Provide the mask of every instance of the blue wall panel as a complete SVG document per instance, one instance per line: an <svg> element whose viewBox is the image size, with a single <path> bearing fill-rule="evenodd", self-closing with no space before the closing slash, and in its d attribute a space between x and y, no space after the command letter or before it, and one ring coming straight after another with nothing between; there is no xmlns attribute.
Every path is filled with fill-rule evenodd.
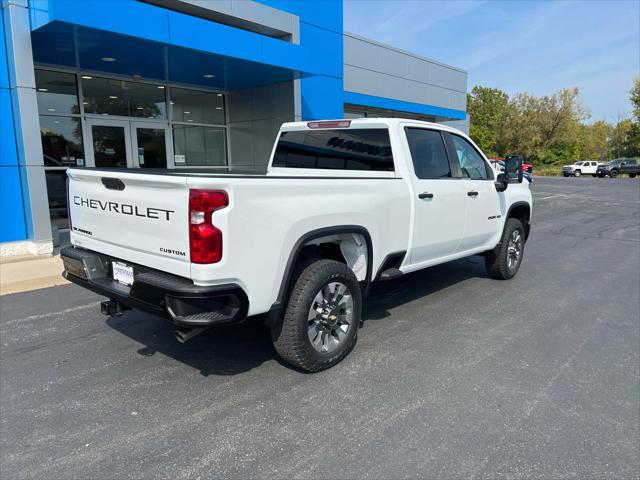
<svg viewBox="0 0 640 480"><path fill-rule="evenodd" d="M146 39L165 43L169 42L168 15L170 11L137 1L123 0L116 2L109 0L45 0L37 2L31 10L31 29L38 28L44 24L56 20L124 34L131 34Z"/></svg>
<svg viewBox="0 0 640 480"><path fill-rule="evenodd" d="M302 113L303 120L326 119L338 119L343 117L343 86L342 79L332 77L320 76L312 76L301 79Z"/></svg>
<svg viewBox="0 0 640 480"><path fill-rule="evenodd" d="M17 167L0 166L0 205L3 205L0 209L0 242L25 240L27 236L24 213L24 207L22 199L19 168Z"/></svg>
<svg viewBox="0 0 640 480"><path fill-rule="evenodd" d="M35 58L50 64L49 57L56 63L69 64L66 53L59 50L70 43L67 38L75 25L128 36L133 40L151 40L159 45L165 44L272 65L314 75L342 76L342 38L340 34L309 23L301 23L300 28L301 41L298 45L248 31L132 0L121 0L116 3L106 0L83 0L48 1L39 0L32 14L32 29L36 25L39 30L34 33ZM341 3L331 1L329 10L341 18ZM109 56L110 41L94 43L104 49L104 56ZM101 56L95 55L97 64L95 69L99 69ZM58 57L64 57L62 61L54 60ZM42 54L48 58L39 58ZM44 19L50 22L43 24Z"/></svg>
<svg viewBox="0 0 640 480"><path fill-rule="evenodd" d="M16 148L15 127L14 129L11 95L11 91L6 88L0 88L0 166L5 166L18 167L18 160Z"/></svg>
<svg viewBox="0 0 640 480"><path fill-rule="evenodd" d="M310 25L301 24L300 29L301 46L296 48L285 42L265 36L262 41L263 47L263 59L264 63L279 65L304 72L339 77L343 76L342 51L342 36L336 33Z"/></svg>
<svg viewBox="0 0 640 480"><path fill-rule="evenodd" d="M14 119L9 78L9 68L7 56L3 18L3 9L0 9L0 242L25 240L27 236L27 230L25 220L25 211L23 199L15 133Z"/></svg>

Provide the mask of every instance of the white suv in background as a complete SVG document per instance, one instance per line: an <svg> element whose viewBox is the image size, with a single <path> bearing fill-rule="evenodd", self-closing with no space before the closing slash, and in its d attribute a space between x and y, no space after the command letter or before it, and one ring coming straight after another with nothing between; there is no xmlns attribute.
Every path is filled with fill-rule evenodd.
<svg viewBox="0 0 640 480"><path fill-rule="evenodd" d="M567 177L572 175L578 177L584 174L591 174L592 176L596 176L597 169L598 165L598 161L577 161L571 165L567 165L563 166L563 176Z"/></svg>

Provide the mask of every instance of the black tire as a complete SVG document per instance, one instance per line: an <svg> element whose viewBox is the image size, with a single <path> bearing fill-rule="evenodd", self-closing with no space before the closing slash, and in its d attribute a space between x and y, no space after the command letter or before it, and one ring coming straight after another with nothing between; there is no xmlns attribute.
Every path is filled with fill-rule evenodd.
<svg viewBox="0 0 640 480"><path fill-rule="evenodd" d="M521 221L515 218L508 218L502 235L500 248L495 256L485 256L485 265L488 275L495 279L505 280L513 278L517 273L521 265L524 253L525 237L525 233L523 225ZM509 265L509 240L516 230L520 236L520 252L519 259L512 269Z"/></svg>
<svg viewBox="0 0 640 480"><path fill-rule="evenodd" d="M618 170L614 170L616 169L612 170L611 170L609 175L610 175L611 178L613 178L617 177L619 173Z"/></svg>
<svg viewBox="0 0 640 480"><path fill-rule="evenodd" d="M636 177L636 173L629 173L629 177L631 178L635 178Z"/></svg>
<svg viewBox="0 0 640 480"><path fill-rule="evenodd" d="M283 360L292 365L309 372L317 372L334 366L347 356L354 347L357 340L357 333L361 319L362 303L362 296L359 283L351 269L344 264L333 260L320 259L303 265L291 290L283 319L271 329L272 341L276 350ZM309 324L309 312L316 296L325 286L333 282L340 282L349 289L353 303L353 317L345 336L340 341L335 350L328 352L319 352L312 344L308 334Z"/></svg>
<svg viewBox="0 0 640 480"><path fill-rule="evenodd" d="M594 178L598 176L599 175L593 174L592 173L592 177L594 177Z"/></svg>
<svg viewBox="0 0 640 480"><path fill-rule="evenodd" d="M564 178L565 177L569 177L569 173L563 173Z"/></svg>
<svg viewBox="0 0 640 480"><path fill-rule="evenodd" d="M580 177L582 173L581 170L577 170L574 172L574 176L576 177Z"/></svg>

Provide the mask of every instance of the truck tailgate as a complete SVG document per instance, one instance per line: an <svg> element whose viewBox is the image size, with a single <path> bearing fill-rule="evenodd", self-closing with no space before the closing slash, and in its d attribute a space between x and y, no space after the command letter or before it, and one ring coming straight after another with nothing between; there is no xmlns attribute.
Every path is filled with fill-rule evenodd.
<svg viewBox="0 0 640 480"><path fill-rule="evenodd" d="M190 277L188 206L189 195L185 177L152 174L70 169L68 173L69 181L68 192L71 238L73 244L125 260L185 277Z"/></svg>

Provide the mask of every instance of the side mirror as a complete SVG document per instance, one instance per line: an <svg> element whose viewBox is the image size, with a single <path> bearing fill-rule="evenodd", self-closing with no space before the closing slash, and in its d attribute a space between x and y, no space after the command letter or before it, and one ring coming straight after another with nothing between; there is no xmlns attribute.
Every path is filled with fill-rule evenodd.
<svg viewBox="0 0 640 480"><path fill-rule="evenodd" d="M518 155L505 158L505 179L507 183L522 183L523 179L523 169L522 165L523 161L522 157Z"/></svg>
<svg viewBox="0 0 640 480"><path fill-rule="evenodd" d="M498 173L496 177L495 186L497 192L502 192L506 190L508 186L508 184L505 173Z"/></svg>

